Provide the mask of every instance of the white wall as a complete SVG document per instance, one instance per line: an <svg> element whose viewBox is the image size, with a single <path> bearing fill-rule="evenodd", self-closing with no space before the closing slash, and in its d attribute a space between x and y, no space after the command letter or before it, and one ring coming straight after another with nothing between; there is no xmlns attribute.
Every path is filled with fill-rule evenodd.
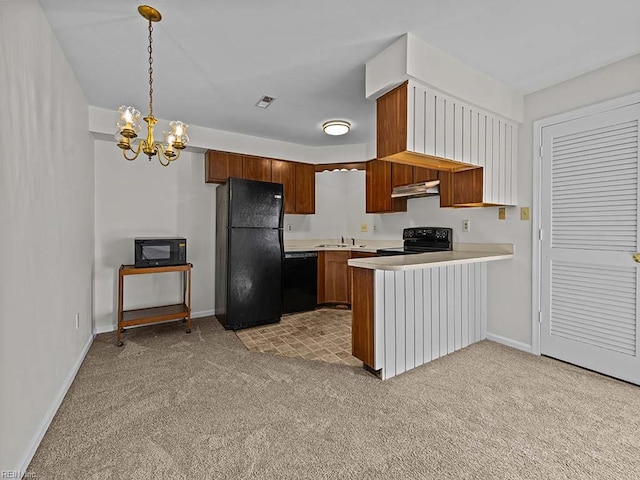
<svg viewBox="0 0 640 480"><path fill-rule="evenodd" d="M315 173L316 183L316 213L312 215L285 215L284 221L285 229L285 240L292 239L304 239L311 238L318 239L337 238L347 234L347 218L346 214L347 196L347 175L343 172L326 172ZM292 228L291 232L287 228L288 224Z"/></svg>
<svg viewBox="0 0 640 480"><path fill-rule="evenodd" d="M93 143L88 131L88 105L37 0L11 0L0 2L0 143L3 147L0 176L0 264L0 459L0 470L18 470L26 467L92 339L92 281L94 230L94 176ZM80 313L80 327L75 327L75 313Z"/></svg>
<svg viewBox="0 0 640 480"><path fill-rule="evenodd" d="M117 288L118 270L121 264L132 264L134 259L134 237L157 236L182 236L187 238L187 258L194 266L192 273L192 312L209 313L214 309L215 185L204 183L204 154L183 151L179 159L166 168L161 166L157 159L149 160L144 155L132 162L125 161L114 142L95 140L96 176L95 205L95 308L96 330L100 332L115 330L117 322ZM181 297L180 274L169 273L125 278L125 308L137 308L177 302Z"/></svg>

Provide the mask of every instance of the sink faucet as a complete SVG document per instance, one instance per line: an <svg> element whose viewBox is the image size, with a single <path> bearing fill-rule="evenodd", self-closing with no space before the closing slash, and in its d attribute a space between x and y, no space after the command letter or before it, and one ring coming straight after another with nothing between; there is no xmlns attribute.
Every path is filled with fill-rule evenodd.
<svg viewBox="0 0 640 480"><path fill-rule="evenodd" d="M351 239L352 245L353 246L355 246L355 238L352 237Z"/></svg>
<svg viewBox="0 0 640 480"><path fill-rule="evenodd" d="M344 244L345 243L344 238L344 236L341 236L341 244Z"/></svg>

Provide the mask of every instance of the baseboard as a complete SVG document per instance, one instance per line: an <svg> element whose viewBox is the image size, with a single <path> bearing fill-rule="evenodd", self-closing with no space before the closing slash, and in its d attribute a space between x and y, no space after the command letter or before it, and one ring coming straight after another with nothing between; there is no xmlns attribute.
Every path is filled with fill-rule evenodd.
<svg viewBox="0 0 640 480"><path fill-rule="evenodd" d="M75 378L78 371L85 358L95 337L91 335L72 368L55 398L51 406L42 420L39 427L34 435L28 448L18 466L15 470L23 475L27 472L28 467L48 428Z"/></svg>
<svg viewBox="0 0 640 480"><path fill-rule="evenodd" d="M116 331L116 325L107 325L105 326L96 326L94 334L99 334L112 332ZM200 318L214 315L214 309L209 310L194 312L190 315L192 319L196 318ZM175 320L170 320L166 322L158 322L158 324L163 323L175 322Z"/></svg>
<svg viewBox="0 0 640 480"><path fill-rule="evenodd" d="M108 325L106 326L96 326L95 329L94 333L95 335L105 333L113 332L117 329L115 325Z"/></svg>
<svg viewBox="0 0 640 480"><path fill-rule="evenodd" d="M532 346L528 344L497 335L489 333L488 332L485 339L492 341L523 351L530 353L532 352Z"/></svg>
<svg viewBox="0 0 640 480"><path fill-rule="evenodd" d="M191 316L191 318L199 318L203 317L212 316L215 314L215 310L211 309L212 310L208 310L197 312L193 312Z"/></svg>

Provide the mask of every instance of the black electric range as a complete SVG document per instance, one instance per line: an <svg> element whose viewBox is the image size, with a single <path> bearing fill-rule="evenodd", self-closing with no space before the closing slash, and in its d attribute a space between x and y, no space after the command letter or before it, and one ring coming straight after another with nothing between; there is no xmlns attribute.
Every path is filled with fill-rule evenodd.
<svg viewBox="0 0 640 480"><path fill-rule="evenodd" d="M403 239L404 243L403 247L380 249L375 252L379 256L403 255L452 250L453 238L453 232L451 228L441 227L414 227L412 228L407 228L403 230Z"/></svg>

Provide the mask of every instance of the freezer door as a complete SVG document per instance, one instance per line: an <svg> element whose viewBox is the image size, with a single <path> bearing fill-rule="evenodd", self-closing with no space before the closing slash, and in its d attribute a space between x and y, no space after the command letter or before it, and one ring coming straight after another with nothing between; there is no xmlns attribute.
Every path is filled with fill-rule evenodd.
<svg viewBox="0 0 640 480"><path fill-rule="evenodd" d="M229 178L229 226L243 228L282 228L283 214L283 188L282 184L233 178Z"/></svg>
<svg viewBox="0 0 640 480"><path fill-rule="evenodd" d="M276 322L281 318L283 246L282 245L282 229L231 228L229 232L228 282L227 313L225 328L236 329Z"/></svg>

